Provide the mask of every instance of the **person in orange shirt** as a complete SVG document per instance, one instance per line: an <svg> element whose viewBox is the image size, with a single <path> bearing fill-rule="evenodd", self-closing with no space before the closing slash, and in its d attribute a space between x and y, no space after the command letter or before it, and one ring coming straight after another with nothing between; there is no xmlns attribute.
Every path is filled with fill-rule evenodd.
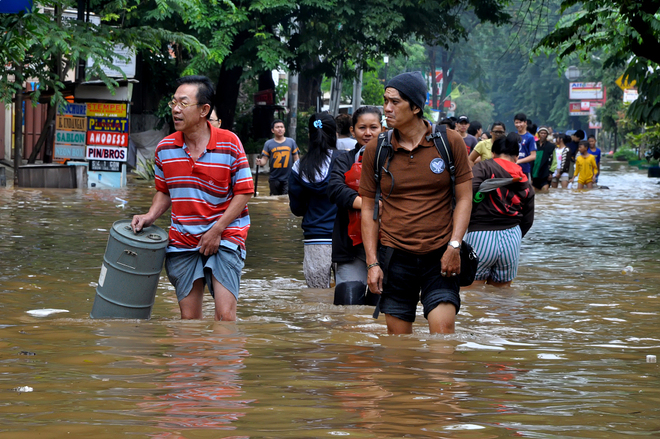
<svg viewBox="0 0 660 439"><path fill-rule="evenodd" d="M595 175L597 174L598 168L595 157L587 152L589 145L587 141L582 140L579 143L578 151L579 153L576 158L575 165L575 172L571 181L572 183L577 176L578 184L578 189L583 189L585 186L590 189L593 188L593 183Z"/></svg>

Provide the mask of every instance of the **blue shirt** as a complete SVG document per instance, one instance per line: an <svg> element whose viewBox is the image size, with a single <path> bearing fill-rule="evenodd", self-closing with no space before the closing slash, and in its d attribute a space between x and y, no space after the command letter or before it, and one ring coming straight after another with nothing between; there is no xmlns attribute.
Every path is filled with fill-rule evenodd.
<svg viewBox="0 0 660 439"><path fill-rule="evenodd" d="M594 150L593 152L589 147L587 150L588 155L589 154L594 155L597 163L599 165L601 157L601 152L600 148L596 148L595 152Z"/></svg>
<svg viewBox="0 0 660 439"><path fill-rule="evenodd" d="M519 152L519 160L530 156L532 151L536 151L536 142L534 136L527 132L520 136L521 140L519 144L520 151ZM532 162L525 163L519 164L525 174L529 174L531 171L531 166Z"/></svg>

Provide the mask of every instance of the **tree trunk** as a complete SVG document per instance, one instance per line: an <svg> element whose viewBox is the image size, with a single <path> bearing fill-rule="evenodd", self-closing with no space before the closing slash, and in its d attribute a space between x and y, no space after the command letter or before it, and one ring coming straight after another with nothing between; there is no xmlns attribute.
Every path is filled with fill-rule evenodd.
<svg viewBox="0 0 660 439"><path fill-rule="evenodd" d="M222 122L222 128L229 129L233 129L236 108L240 87L240 79L243 72L243 65L228 68L226 62L222 64L216 88L216 93L214 105L218 116ZM249 32L243 31L236 36L232 45L232 52L245 43L249 36Z"/></svg>
<svg viewBox="0 0 660 439"><path fill-rule="evenodd" d="M321 107L323 103L322 98L321 85L323 77L322 75L316 75L308 74L319 64L319 60L310 59L310 61L304 65L299 75L299 86L298 107L300 111L308 111L312 106L316 111L320 111L320 108L317 108L318 101L321 100Z"/></svg>

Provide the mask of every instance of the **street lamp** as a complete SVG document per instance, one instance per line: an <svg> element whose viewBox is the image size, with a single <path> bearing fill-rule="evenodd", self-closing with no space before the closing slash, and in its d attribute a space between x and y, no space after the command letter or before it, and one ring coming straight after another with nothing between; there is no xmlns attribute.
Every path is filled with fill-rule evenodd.
<svg viewBox="0 0 660 439"><path fill-rule="evenodd" d="M570 66L566 69L565 74L565 76L569 81L573 81L577 80L581 76L581 72L580 69L575 66Z"/></svg>

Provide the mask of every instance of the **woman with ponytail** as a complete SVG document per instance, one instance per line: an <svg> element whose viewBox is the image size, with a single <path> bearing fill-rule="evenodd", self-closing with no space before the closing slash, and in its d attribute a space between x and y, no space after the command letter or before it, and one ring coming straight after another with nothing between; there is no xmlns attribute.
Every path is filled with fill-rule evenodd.
<svg viewBox="0 0 660 439"><path fill-rule="evenodd" d="M329 288L332 274L332 234L337 208L330 200L326 193L334 159L338 154L336 147L336 124L334 118L326 112L312 115L309 121L309 141L308 152L299 160L294 163L289 179L289 193L290 207L294 215L303 217L302 226L304 238L304 251L303 270L308 287L313 288Z"/></svg>

